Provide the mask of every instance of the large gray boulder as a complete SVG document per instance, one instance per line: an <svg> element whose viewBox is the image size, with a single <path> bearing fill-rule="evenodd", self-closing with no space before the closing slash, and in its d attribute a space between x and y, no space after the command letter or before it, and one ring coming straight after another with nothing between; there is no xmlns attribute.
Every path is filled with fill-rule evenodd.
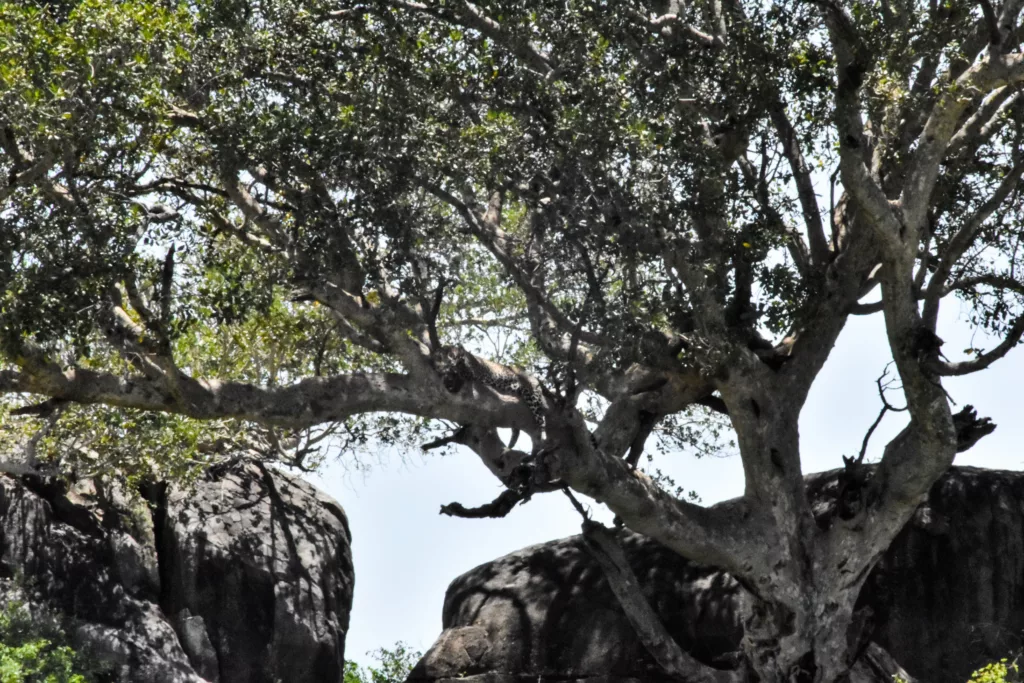
<svg viewBox="0 0 1024 683"><path fill-rule="evenodd" d="M284 473L244 461L214 471L191 488L152 487L144 500L127 496L121 488L103 480L80 481L70 489L50 480L0 476L0 586L9 597L27 598L33 607L69 617L76 644L89 649L114 669L121 681L164 683L273 683L317 683L343 680L343 657L353 586L349 528L342 507L305 482Z"/></svg>
<svg viewBox="0 0 1024 683"><path fill-rule="evenodd" d="M855 672L852 680L890 682L898 661L917 680L932 683L962 683L978 666L1020 650L1024 631L1024 474L955 467L934 486L929 498L895 542L868 580L860 602L873 613L872 641ZM443 610L443 632L410 675L409 681L511 683L515 681L604 682L667 681L645 651L578 536L525 549L480 566L457 578L448 588ZM687 561L646 538L625 531L620 539L649 600L679 643L701 661L723 668L731 668L743 632L738 613L747 593L730 575ZM808 489L822 523L835 512L837 472L808 477Z"/></svg>

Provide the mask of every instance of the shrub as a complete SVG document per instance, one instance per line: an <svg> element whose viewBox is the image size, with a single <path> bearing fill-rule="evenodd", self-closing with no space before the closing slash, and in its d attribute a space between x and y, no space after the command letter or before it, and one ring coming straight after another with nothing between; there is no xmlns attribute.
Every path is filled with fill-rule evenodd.
<svg viewBox="0 0 1024 683"><path fill-rule="evenodd" d="M9 601L0 608L0 683L93 683L95 670L87 661L85 657L69 646L67 635L53 619L37 619L25 604L19 601Z"/></svg>
<svg viewBox="0 0 1024 683"><path fill-rule="evenodd" d="M370 654L379 663L379 667L368 667L364 669L360 667L354 662L346 662L344 679L344 683L402 683L423 653L412 650L402 642L397 642L392 650L381 648Z"/></svg>

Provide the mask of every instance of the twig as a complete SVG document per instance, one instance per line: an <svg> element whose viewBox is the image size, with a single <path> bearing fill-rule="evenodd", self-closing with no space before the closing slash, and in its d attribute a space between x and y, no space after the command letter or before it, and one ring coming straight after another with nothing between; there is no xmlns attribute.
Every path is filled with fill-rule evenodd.
<svg viewBox="0 0 1024 683"><path fill-rule="evenodd" d="M905 412L909 407L898 408L889 403L885 396L885 392L891 384L891 381L882 383L888 376L888 371L889 365L887 365L882 374L876 380L876 384L878 389L878 393L883 405L877 417L867 431L863 439L861 448L858 457L852 463L858 465L862 464L865 457L866 452L870 439L874 432L881 422L887 412L891 411L896 412Z"/></svg>
<svg viewBox="0 0 1024 683"><path fill-rule="evenodd" d="M562 488L563 492L567 497L573 506L583 519L585 524L591 521L589 511L584 507L574 495L568 485L567 485Z"/></svg>
<svg viewBox="0 0 1024 683"><path fill-rule="evenodd" d="M462 426L453 433L447 436L439 438L422 445L421 449L425 451L433 450L454 443L461 443L465 436L468 430L468 426Z"/></svg>

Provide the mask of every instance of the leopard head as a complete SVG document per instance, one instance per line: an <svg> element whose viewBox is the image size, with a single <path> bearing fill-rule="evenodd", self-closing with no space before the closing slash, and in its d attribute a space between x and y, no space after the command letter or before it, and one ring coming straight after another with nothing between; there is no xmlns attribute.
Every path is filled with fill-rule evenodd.
<svg viewBox="0 0 1024 683"><path fill-rule="evenodd" d="M446 390L452 393L457 393L466 382L459 366L465 362L465 351L459 346L444 346L438 355L436 363L436 368L441 377Z"/></svg>

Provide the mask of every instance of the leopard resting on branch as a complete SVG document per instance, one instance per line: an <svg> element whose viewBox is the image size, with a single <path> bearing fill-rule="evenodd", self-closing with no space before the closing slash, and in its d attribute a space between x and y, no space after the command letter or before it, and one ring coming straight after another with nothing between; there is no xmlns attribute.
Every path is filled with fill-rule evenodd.
<svg viewBox="0 0 1024 683"><path fill-rule="evenodd" d="M537 380L526 374L500 364L478 357L458 345L442 347L437 366L446 390L456 394L467 381L480 383L506 395L515 397L524 401L530 410L538 430L538 436L534 448L546 438L546 425L543 389ZM510 447L514 444L519 430L514 430Z"/></svg>

